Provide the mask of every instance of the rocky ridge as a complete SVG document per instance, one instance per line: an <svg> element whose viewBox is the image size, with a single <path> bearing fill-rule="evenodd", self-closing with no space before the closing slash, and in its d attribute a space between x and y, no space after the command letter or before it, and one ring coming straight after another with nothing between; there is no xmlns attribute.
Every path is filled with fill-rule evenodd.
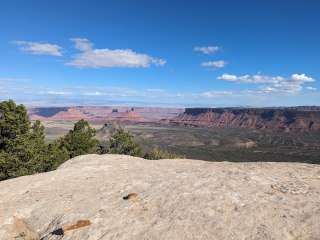
<svg viewBox="0 0 320 240"><path fill-rule="evenodd" d="M167 119L174 117L183 112L184 109L180 108L171 108L149 107L109 106L76 106L74 107L39 107L29 108L28 111L29 115L32 120L40 120L44 121L49 120L78 120L83 119L91 121L102 122L108 121L129 122L156 122L164 118Z"/></svg>
<svg viewBox="0 0 320 240"><path fill-rule="evenodd" d="M294 163L245 163L209 162L183 159L150 161L139 158L120 155L83 155L68 161L55 171L0 182L0 239L47 240L61 239L65 240L138 239L245 239L319 239L320 233L320 166Z"/></svg>
<svg viewBox="0 0 320 240"><path fill-rule="evenodd" d="M320 111L317 107L311 108L295 107L297 108L187 108L185 112L170 120L169 123L173 124L205 127L228 128L264 129L278 130L298 132L315 131L320 131Z"/></svg>

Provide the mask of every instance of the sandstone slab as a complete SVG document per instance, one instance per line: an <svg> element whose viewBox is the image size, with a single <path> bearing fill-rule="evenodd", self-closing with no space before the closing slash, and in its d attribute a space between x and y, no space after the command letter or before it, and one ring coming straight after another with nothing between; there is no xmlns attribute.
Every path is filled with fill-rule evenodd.
<svg viewBox="0 0 320 240"><path fill-rule="evenodd" d="M66 240L139 239L244 239L320 239L320 166L296 163L247 163L211 162L184 159L151 161L133 157L118 155L87 155L77 157L65 163L56 171L18 178L0 182L0 240L38 240L61 239Z"/></svg>

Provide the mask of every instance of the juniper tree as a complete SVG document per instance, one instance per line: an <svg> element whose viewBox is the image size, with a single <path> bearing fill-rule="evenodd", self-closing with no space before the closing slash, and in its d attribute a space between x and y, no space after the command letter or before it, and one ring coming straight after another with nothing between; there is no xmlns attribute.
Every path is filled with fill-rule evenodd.
<svg viewBox="0 0 320 240"><path fill-rule="evenodd" d="M96 130L90 126L88 122L82 119L76 123L75 124L73 129L69 131L67 135L60 139L60 147L61 149L65 148L68 153L70 158L80 155L90 153L96 153L97 151L98 146L99 142L98 140L94 138L96 133Z"/></svg>

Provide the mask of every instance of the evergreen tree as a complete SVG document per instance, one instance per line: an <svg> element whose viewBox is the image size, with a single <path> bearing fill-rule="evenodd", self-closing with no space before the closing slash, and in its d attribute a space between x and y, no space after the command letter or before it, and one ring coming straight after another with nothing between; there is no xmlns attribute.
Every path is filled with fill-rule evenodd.
<svg viewBox="0 0 320 240"><path fill-rule="evenodd" d="M111 137L107 153L118 154L122 154L141 157L142 155L142 150L137 143L134 142L134 139L132 135L128 132L121 128L118 128Z"/></svg>
<svg viewBox="0 0 320 240"><path fill-rule="evenodd" d="M3 179L20 176L42 171L41 167L42 163L46 157L44 153L46 146L44 140L44 128L38 120L32 126L28 116L26 108L22 105L16 105L12 100L0 102L0 170L1 179Z"/></svg>
<svg viewBox="0 0 320 240"><path fill-rule="evenodd" d="M48 145L45 153L46 155L45 161L42 164L42 171L49 171L54 170L60 165L66 161L70 158L70 155L66 148L60 145L60 141L58 140L57 140L49 144Z"/></svg>
<svg viewBox="0 0 320 240"><path fill-rule="evenodd" d="M17 138L25 136L29 133L30 129L30 123L26 109L23 105L16 105L14 101L10 100L6 101L0 102L0 150L6 150L14 147L14 143Z"/></svg>
<svg viewBox="0 0 320 240"><path fill-rule="evenodd" d="M96 130L90 126L88 122L82 119L76 123L75 124L73 130L70 130L67 135L60 139L60 149L61 149L65 148L68 153L69 153L69 157L72 158L76 156L91 153L96 153L97 151L99 141L98 140L94 138L96 133Z"/></svg>
<svg viewBox="0 0 320 240"><path fill-rule="evenodd" d="M99 142L94 137L96 132L95 129L91 128L88 122L83 120L78 121L74 126L73 130L70 130L66 136L49 144L45 144L45 138L44 127L40 121L35 121L32 125L29 119L26 108L22 105L16 105L13 100L0 102L0 180L41 172L54 170L61 164L70 158L80 155L90 153L95 153Z"/></svg>
<svg viewBox="0 0 320 240"><path fill-rule="evenodd" d="M53 170L60 164L69 158L66 149L61 150L58 146L56 142L48 145L45 142L44 128L40 121L36 121L32 125L29 119L26 108L22 105L16 105L12 100L0 102L0 180L41 172Z"/></svg>

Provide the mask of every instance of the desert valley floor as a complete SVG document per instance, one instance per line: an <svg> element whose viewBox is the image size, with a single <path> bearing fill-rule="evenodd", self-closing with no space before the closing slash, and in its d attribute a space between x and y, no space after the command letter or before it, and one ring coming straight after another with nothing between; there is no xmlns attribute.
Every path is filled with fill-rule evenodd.
<svg viewBox="0 0 320 240"><path fill-rule="evenodd" d="M125 128L133 134L137 142L141 144L145 151L149 150L153 147L158 146L164 149L181 154L189 158L199 159L213 161L232 161L236 162L253 161L301 162L312 163L320 163L320 134L317 132L309 132L299 133L278 131L245 129L224 128L213 128L180 126L176 126L157 124L142 124L133 123L120 125ZM46 133L47 141L51 141L66 133L70 129L72 128L75 121L63 121L55 120L53 121L43 121L46 128ZM110 123L106 125L92 122L91 125L97 129L97 137L101 140L108 140L109 134L109 130L113 128L114 124Z"/></svg>

